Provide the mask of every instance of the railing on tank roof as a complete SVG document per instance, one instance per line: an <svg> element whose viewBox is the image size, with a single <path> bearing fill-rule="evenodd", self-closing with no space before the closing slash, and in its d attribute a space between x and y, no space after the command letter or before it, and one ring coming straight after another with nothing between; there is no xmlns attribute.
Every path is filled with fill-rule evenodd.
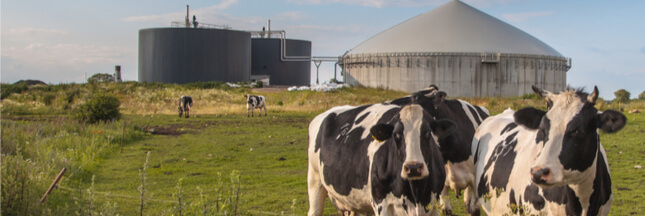
<svg viewBox="0 0 645 216"><path fill-rule="evenodd" d="M223 29L230 30L233 28L227 25L219 25L204 23L197 23L197 24L196 28L200 28L217 29ZM171 22L171 27L193 28L195 28L195 26L192 25L194 24L190 24L188 27L185 22L174 21L176 22Z"/></svg>

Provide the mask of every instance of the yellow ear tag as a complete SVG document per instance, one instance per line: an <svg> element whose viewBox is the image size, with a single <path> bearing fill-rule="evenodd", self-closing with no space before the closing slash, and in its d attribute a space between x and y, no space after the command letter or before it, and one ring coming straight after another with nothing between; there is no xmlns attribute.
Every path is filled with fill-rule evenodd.
<svg viewBox="0 0 645 216"><path fill-rule="evenodd" d="M376 138L376 137L372 135L372 138L375 140L379 142L383 142L383 140L380 140Z"/></svg>

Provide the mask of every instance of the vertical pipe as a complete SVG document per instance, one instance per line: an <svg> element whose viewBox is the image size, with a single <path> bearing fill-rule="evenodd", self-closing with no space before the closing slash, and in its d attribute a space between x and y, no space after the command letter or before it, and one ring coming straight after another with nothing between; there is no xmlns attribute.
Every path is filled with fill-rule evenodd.
<svg viewBox="0 0 645 216"><path fill-rule="evenodd" d="M271 24L270 18L267 22L268 33L267 38L271 38L271 29L270 22Z"/></svg>
<svg viewBox="0 0 645 216"><path fill-rule="evenodd" d="M189 5L186 5L186 13L185 22L185 26L186 28L190 28L189 13Z"/></svg>

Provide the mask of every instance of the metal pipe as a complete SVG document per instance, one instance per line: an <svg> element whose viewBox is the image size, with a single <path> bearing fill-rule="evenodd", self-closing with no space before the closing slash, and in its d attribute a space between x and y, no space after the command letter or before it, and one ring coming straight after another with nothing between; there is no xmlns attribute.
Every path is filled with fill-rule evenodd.
<svg viewBox="0 0 645 216"><path fill-rule="evenodd" d="M185 22L185 26L186 28L190 28L189 12L189 5L186 5L186 13Z"/></svg>

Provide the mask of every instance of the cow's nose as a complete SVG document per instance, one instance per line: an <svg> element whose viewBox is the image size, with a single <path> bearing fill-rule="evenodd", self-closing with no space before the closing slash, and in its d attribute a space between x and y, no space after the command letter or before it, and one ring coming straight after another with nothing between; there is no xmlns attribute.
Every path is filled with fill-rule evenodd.
<svg viewBox="0 0 645 216"><path fill-rule="evenodd" d="M540 184L544 184L548 182L551 178L551 170L548 168L536 167L532 167L530 173L531 180L535 183Z"/></svg>
<svg viewBox="0 0 645 216"><path fill-rule="evenodd" d="M408 177L419 177L423 174L422 173L424 167L423 163L411 162L404 164L404 170Z"/></svg>

